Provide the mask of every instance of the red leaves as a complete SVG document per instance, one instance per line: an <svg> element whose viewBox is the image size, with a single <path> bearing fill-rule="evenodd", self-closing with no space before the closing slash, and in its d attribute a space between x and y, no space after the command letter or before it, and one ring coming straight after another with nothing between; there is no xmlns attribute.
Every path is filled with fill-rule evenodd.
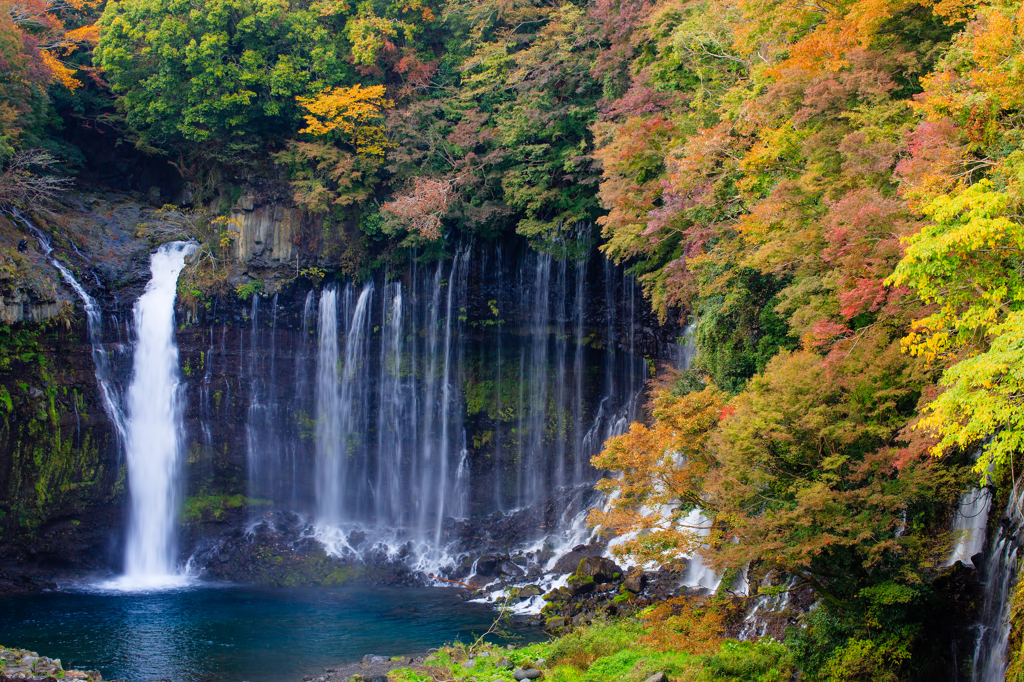
<svg viewBox="0 0 1024 682"><path fill-rule="evenodd" d="M396 195L392 201L383 204L381 210L399 219L407 229L429 240L439 239L441 235L442 219L454 195L454 180L450 178L433 179L424 177L414 177L411 191Z"/></svg>

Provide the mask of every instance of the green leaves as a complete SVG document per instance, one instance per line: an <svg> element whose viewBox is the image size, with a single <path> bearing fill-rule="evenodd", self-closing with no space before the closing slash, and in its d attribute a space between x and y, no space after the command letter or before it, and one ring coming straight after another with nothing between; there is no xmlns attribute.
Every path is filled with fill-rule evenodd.
<svg viewBox="0 0 1024 682"><path fill-rule="evenodd" d="M95 61L104 68L115 92L122 96L117 103L143 146L182 145L222 161L238 161L227 142L238 139L243 149L278 140L297 128L299 120L294 98L349 79L352 70L345 60L345 47L332 20L278 0L205 0L196 6L178 1L167 3L150 0L129 0L108 5L101 22L102 34Z"/></svg>

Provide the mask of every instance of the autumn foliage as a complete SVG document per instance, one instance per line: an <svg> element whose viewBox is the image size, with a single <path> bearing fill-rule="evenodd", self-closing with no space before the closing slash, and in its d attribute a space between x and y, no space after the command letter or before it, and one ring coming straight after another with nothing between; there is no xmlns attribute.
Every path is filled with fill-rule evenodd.
<svg viewBox="0 0 1024 682"><path fill-rule="evenodd" d="M305 113L306 127L297 132L320 136L335 133L345 142L354 147L357 154L365 156L382 156L390 145L383 124L383 112L394 104L384 97L384 86L372 86L364 88L357 84L349 88L336 88L313 97L296 97Z"/></svg>

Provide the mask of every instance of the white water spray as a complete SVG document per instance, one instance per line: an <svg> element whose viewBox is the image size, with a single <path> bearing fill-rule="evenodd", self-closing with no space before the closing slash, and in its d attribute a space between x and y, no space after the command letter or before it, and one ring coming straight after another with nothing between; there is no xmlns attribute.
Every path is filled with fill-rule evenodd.
<svg viewBox="0 0 1024 682"><path fill-rule="evenodd" d="M134 319L137 344L135 349L132 378L127 394L127 435L126 452L131 502L125 561L125 577L118 583L125 588L154 588L180 584L183 578L176 574L176 530L180 488L182 399L179 380L178 353L174 335L174 307L177 279L187 257L195 248L193 244L182 242L163 244L151 258L151 280L134 307Z"/></svg>

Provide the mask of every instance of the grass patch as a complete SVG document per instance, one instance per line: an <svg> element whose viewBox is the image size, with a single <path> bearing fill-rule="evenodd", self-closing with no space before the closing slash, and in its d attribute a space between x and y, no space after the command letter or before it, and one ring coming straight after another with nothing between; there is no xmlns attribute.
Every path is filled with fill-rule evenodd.
<svg viewBox="0 0 1024 682"><path fill-rule="evenodd" d="M475 648L462 644L443 647L433 655L422 671L402 669L388 673L400 682L449 682L473 677L479 681L512 680L512 669L499 665L505 658L512 667L542 667L545 682L641 682L657 672L665 672L673 682L785 682L791 679L793 671L792 655L782 644L771 640L756 642L723 641L712 653L698 654L680 650L660 650L638 642L647 632L644 624L635 617L599 621L548 642L537 643L510 651L492 644L485 644ZM462 667L471 657L475 662L471 668Z"/></svg>

